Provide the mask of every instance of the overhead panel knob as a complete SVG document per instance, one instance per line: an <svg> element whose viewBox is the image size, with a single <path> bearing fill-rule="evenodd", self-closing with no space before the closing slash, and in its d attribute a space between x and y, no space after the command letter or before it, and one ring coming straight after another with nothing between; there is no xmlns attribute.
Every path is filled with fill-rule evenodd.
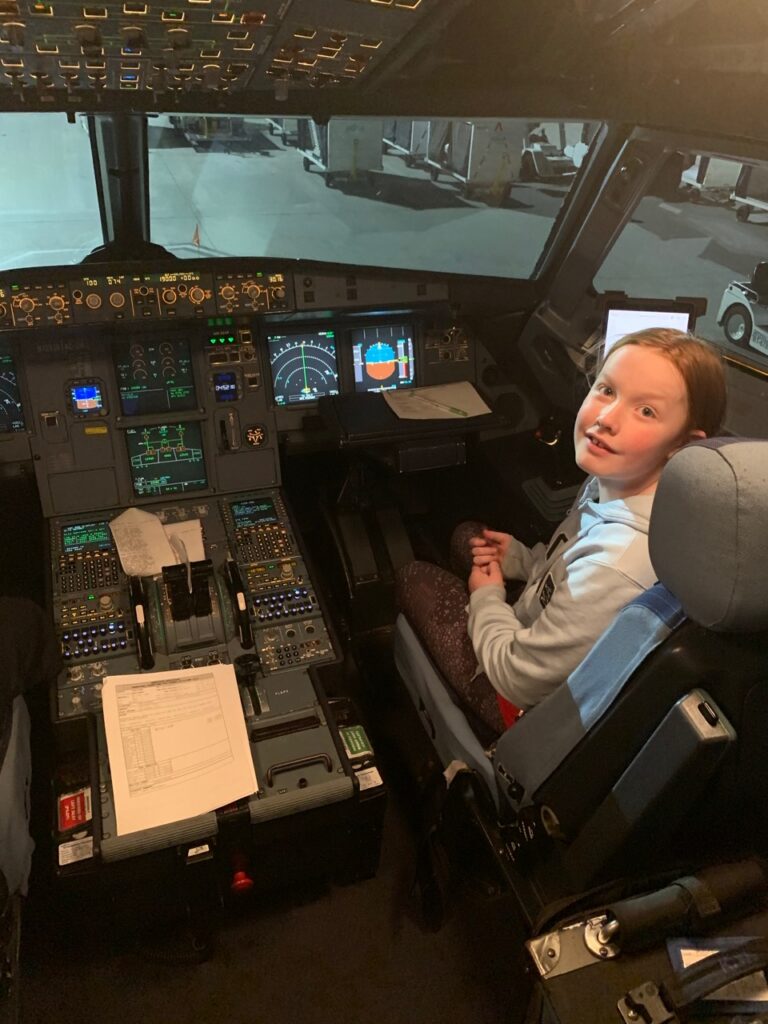
<svg viewBox="0 0 768 1024"><path fill-rule="evenodd" d="M177 51L182 51L188 49L191 44L191 39L189 31L185 28L173 28L168 31L168 39L172 48Z"/></svg>
<svg viewBox="0 0 768 1024"><path fill-rule="evenodd" d="M74 30L77 40L83 48L101 47L101 34L97 26L92 23L84 23L79 25L75 26Z"/></svg>
<svg viewBox="0 0 768 1024"><path fill-rule="evenodd" d="M7 40L10 45L16 47L23 47L25 42L25 27L24 23L18 22L7 22L3 24L2 34Z"/></svg>
<svg viewBox="0 0 768 1024"><path fill-rule="evenodd" d="M144 30L141 26L122 26L121 31L125 46L139 50L146 48L147 42Z"/></svg>

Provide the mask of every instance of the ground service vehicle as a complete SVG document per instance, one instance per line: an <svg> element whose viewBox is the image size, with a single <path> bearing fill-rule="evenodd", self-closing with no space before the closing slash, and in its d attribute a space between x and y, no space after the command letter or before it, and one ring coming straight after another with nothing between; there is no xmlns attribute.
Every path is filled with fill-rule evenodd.
<svg viewBox="0 0 768 1024"><path fill-rule="evenodd" d="M768 128L763 121L765 16L755 0L721 13L705 0L525 4L518 0L278 0L85 4L0 0L0 576L4 594L40 604L62 660L58 673L31 689L34 857L18 964L19 882L7 898L5 1013L19 1001L24 1020L97 1021L112 1013L150 1020L461 1021L521 1019L526 999L524 923L504 852L502 872L484 844L474 783L464 794L475 816L440 863L456 885L417 872L443 767L394 667L394 571L413 556L444 561L453 524L480 517L531 542L550 536L582 484L570 441L573 419L610 323L679 317L720 348L728 366L730 434L767 437L768 352L723 322L722 293L735 287L743 321L755 303L741 285L768 256L768 228L754 202L746 219L723 187L692 203L682 175L691 166L716 166L720 182L768 167ZM220 675L233 683L259 792L130 831L116 823L117 773L105 731L102 692L158 672L195 683L208 701ZM491 412L475 417L396 420L383 394L467 382L478 390ZM135 795L182 763L144 720L133 722L122 746ZM124 513L151 525L166 555L146 564L119 556L111 525ZM220 733L216 742L183 747L185 775L230 757ZM423 925L431 884L441 889L430 923L451 915L436 935ZM14 714L9 701L0 718L0 760Z"/></svg>

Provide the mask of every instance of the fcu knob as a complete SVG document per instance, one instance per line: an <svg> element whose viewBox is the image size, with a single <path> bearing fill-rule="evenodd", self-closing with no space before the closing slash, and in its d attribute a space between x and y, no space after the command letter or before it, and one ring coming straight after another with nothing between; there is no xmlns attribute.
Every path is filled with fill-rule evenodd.
<svg viewBox="0 0 768 1024"><path fill-rule="evenodd" d="M200 286L193 286L189 291L188 296L190 301L194 304L201 304L205 298L205 292Z"/></svg>
<svg viewBox="0 0 768 1024"><path fill-rule="evenodd" d="M32 313L35 308L35 304L34 300L28 297L22 297L19 302L19 307L22 312L26 314Z"/></svg>

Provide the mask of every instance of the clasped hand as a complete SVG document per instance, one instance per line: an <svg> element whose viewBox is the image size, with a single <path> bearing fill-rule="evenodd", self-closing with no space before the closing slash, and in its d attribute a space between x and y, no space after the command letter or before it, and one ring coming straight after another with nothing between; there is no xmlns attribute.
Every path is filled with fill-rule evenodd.
<svg viewBox="0 0 768 1024"><path fill-rule="evenodd" d="M474 537L469 540L473 559L473 564L468 581L468 588L470 593L484 586L504 584L504 579L501 569L501 564L508 549L512 538L510 534L484 529L481 537Z"/></svg>

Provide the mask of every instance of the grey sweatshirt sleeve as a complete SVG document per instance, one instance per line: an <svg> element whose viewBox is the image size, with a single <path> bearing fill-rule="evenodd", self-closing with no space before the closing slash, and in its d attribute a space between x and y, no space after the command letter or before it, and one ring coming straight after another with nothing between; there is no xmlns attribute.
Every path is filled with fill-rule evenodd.
<svg viewBox="0 0 768 1024"><path fill-rule="evenodd" d="M508 549L500 565L504 579L517 580L528 580L531 570L538 556L544 551L545 547L544 543L537 543L531 550L513 536Z"/></svg>
<svg viewBox="0 0 768 1024"><path fill-rule="evenodd" d="M584 557L572 565L566 578L557 585L550 601L530 627L523 626L513 608L506 603L503 588L496 586L482 587L470 595L468 629L479 664L496 690L518 707L526 709L538 703L561 684L581 661L621 608L645 588L614 567Z"/></svg>

